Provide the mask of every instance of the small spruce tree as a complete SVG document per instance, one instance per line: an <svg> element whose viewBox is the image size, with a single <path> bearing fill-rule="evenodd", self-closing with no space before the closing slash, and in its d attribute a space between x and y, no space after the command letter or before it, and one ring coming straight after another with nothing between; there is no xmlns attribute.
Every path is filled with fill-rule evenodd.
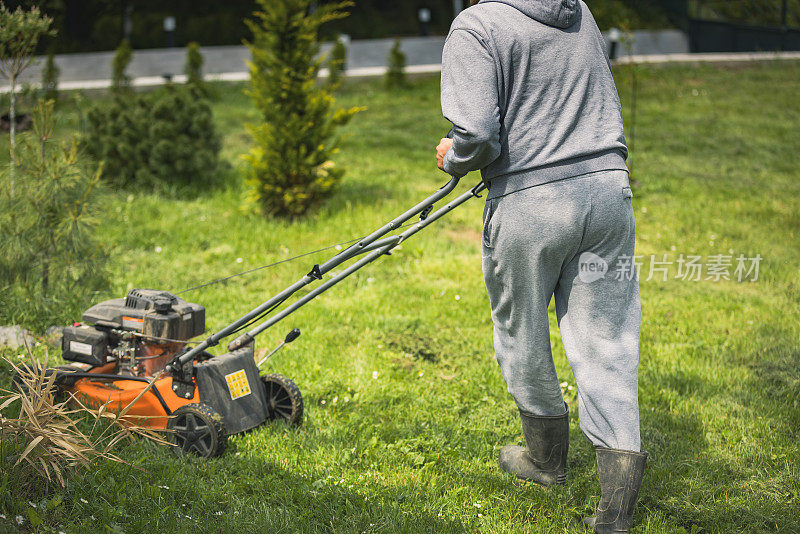
<svg viewBox="0 0 800 534"><path fill-rule="evenodd" d="M353 5L350 1L320 4L311 12L311 0L257 0L262 10L255 13L255 19L246 21L254 36L253 41L246 43L251 52L249 94L262 116L262 123L248 126L256 145L246 157L250 165L248 170L249 200L258 205L264 214L293 217L302 215L332 192L344 173L344 169L336 165L332 159L337 150L336 128L347 123L360 108L333 110L335 84L317 84L317 77L323 61L319 56L318 32L323 23L348 16L346 9Z"/></svg>
<svg viewBox="0 0 800 534"><path fill-rule="evenodd" d="M186 62L184 68L184 72L187 78L187 85L196 88L203 94L207 93L206 87L203 78L202 70L204 59L200 51L200 45L196 42L190 42L187 46L187 53Z"/></svg>
<svg viewBox="0 0 800 534"><path fill-rule="evenodd" d="M85 134L86 130L86 104L88 99L83 91L79 90L68 93L69 99L77 115L77 121L80 134Z"/></svg>
<svg viewBox="0 0 800 534"><path fill-rule="evenodd" d="M35 328L42 328L56 321L64 323L74 317L94 296L95 292L107 286L105 265L106 248L97 237L94 216L98 208L97 195L101 169L90 172L80 159L76 140L64 145L56 145L52 140L55 123L53 102L40 100L34 111L34 129L22 137L15 163L16 174L22 178L17 185L17 195L10 195L9 172L0 176L0 259L0 323L16 323Z"/></svg>
<svg viewBox="0 0 800 534"><path fill-rule="evenodd" d="M332 85L338 86L341 82L341 79L346 69L346 58L347 50L343 36L338 36L335 41L331 50L328 63L328 69L329 75L328 82Z"/></svg>
<svg viewBox="0 0 800 534"><path fill-rule="evenodd" d="M51 49L47 56L46 62L42 72L42 88L44 92L45 99L58 102L58 78L61 71L55 63L53 50Z"/></svg>
<svg viewBox="0 0 800 534"><path fill-rule="evenodd" d="M125 73L132 59L133 53L132 49L127 39L123 39L116 51L112 61L112 92L118 93L122 93L126 91L130 88L130 77Z"/></svg>
<svg viewBox="0 0 800 534"><path fill-rule="evenodd" d="M394 41L394 44L390 51L388 58L388 68L385 80L387 87L392 88L405 87L407 84L405 69L406 63L406 55L402 52L400 39Z"/></svg>

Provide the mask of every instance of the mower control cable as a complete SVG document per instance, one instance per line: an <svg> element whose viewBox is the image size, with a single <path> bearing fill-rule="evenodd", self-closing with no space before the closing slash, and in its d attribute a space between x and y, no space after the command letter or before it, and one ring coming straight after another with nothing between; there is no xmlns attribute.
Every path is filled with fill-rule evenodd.
<svg viewBox="0 0 800 534"><path fill-rule="evenodd" d="M279 301L273 306L265 311L261 314L255 317L245 324L244 324L233 331L228 335L231 335L241 332L243 330L251 326L262 319L270 313L277 309L281 305L283 304L288 297L287 297Z"/></svg>
<svg viewBox="0 0 800 534"><path fill-rule="evenodd" d="M294 283L186 352L177 356L165 367L165 371L175 374L185 374L184 368L204 349L219 344L220 340L251 326L275 310L297 291L328 273L341 264L362 254L363 257L286 308L228 344L228 350L232 352L250 343L256 335L277 322L354 272L389 252L403 241L427 226L470 198L477 195L487 187L482 181L463 194L432 213L427 213L417 221L409 224L410 219L421 214L430 206L449 195L459 182L459 178L453 176L450 181L428 197L392 220L333 256ZM401 233L385 237L389 233L406 226L411 227Z"/></svg>
<svg viewBox="0 0 800 534"><path fill-rule="evenodd" d="M364 236L328 246L315 250L306 252L295 256L257 267L244 271L206 282L200 284L180 291L173 294L178 295L227 281L228 280L285 263L291 262L298 259L334 248L352 244L362 240L365 236ZM410 222L398 227L398 229L407 227L417 223ZM424 213L419 216L424 220L423 215L428 216Z"/></svg>

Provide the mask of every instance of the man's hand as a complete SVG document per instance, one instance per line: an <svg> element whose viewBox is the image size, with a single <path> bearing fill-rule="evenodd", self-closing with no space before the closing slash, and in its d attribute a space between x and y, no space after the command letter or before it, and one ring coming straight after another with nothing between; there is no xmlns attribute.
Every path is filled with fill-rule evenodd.
<svg viewBox="0 0 800 534"><path fill-rule="evenodd" d="M443 165L443 161L445 154L449 151L453 144L453 140L449 138L442 138L439 144L436 148L436 152L437 164L439 169L444 170Z"/></svg>

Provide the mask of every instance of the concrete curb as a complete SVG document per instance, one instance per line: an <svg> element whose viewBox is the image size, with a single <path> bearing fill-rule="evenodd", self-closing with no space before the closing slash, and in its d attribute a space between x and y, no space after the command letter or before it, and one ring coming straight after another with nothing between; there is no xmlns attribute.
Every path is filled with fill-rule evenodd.
<svg viewBox="0 0 800 534"><path fill-rule="evenodd" d="M800 52L740 52L738 53L701 53L637 55L622 57L612 63L617 64L669 63L705 62L712 63L737 62L768 61L779 60L796 60L800 59Z"/></svg>
<svg viewBox="0 0 800 534"><path fill-rule="evenodd" d="M670 54L625 56L613 61L615 65L638 64L689 63L693 62L716 63L786 60L800 60L800 52L747 52L743 53ZM59 83L59 90L102 89L111 87L111 79L102 79L98 80L88 80L66 81ZM381 77L387 72L387 66L368 66L346 70L345 77ZM210 81L240 82L249 80L249 72L244 71L207 74L203 78ZM134 78L130 81L134 87L151 87L167 84L164 76L143 76ZM424 74L441 72L441 63L429 63L431 64L411 65L406 66L406 72L410 74ZM185 83L186 75L175 75L170 78L175 83ZM8 93L10 86L0 86L0 93ZM328 76L327 70L323 68L320 72L321 79ZM40 83L31 83L31 87L39 87Z"/></svg>
<svg viewBox="0 0 800 534"><path fill-rule="evenodd" d="M111 87L111 79L97 80L69 81L59 82L58 90L105 89ZM346 77L379 77L385 75L388 67L382 66L348 69L344 72ZM240 82L249 80L249 72L234 72L210 74L203 75L206 81ZM135 87L150 87L168 84L164 76L145 76L131 79L131 85ZM419 74L436 73L441 71L441 63L407 66L405 70L406 74ZM176 75L171 77L171 82L181 84L186 82L186 75ZM320 78L326 78L328 74L327 68L320 69ZM0 93L6 93L10 91L10 86L0 86ZM31 83L30 87L40 88L41 83Z"/></svg>

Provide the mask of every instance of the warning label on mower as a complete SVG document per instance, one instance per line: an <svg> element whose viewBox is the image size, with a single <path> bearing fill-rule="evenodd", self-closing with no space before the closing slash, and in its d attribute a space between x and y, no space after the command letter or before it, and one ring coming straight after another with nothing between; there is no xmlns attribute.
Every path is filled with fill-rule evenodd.
<svg viewBox="0 0 800 534"><path fill-rule="evenodd" d="M92 356L93 352L93 348L92 345L85 343L71 340L69 343L69 350L72 352L89 356Z"/></svg>
<svg viewBox="0 0 800 534"><path fill-rule="evenodd" d="M229 389L232 401L234 400L247 395L251 393L251 389L244 369L243 369L224 376Z"/></svg>

